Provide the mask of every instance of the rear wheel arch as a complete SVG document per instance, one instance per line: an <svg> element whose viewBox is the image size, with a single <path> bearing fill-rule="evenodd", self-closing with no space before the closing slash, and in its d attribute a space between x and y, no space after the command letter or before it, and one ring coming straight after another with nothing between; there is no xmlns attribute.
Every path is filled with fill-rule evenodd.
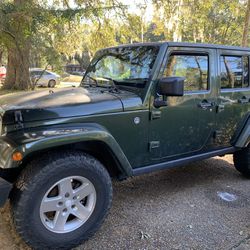
<svg viewBox="0 0 250 250"><path fill-rule="evenodd" d="M245 148L249 146L250 140L250 114L247 114L241 123L238 130L235 135L233 141L233 145L237 148Z"/></svg>

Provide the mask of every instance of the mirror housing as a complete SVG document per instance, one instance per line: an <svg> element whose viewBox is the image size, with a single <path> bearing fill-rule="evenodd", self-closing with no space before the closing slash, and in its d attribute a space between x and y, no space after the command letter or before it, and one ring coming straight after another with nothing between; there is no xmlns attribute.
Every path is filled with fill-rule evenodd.
<svg viewBox="0 0 250 250"><path fill-rule="evenodd" d="M159 82L158 89L158 94L165 96L183 96L184 94L184 82L185 78L183 77L164 77L166 78L162 78Z"/></svg>

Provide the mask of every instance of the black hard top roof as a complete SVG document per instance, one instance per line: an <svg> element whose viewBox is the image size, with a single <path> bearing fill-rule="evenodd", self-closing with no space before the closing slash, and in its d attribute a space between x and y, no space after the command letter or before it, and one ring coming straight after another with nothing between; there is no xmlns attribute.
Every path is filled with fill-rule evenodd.
<svg viewBox="0 0 250 250"><path fill-rule="evenodd" d="M139 43L127 44L111 47L112 48L122 47L145 46L159 46L165 44L169 45L167 46L180 47L185 47L206 48L219 49L234 50L249 51L250 53L250 47L230 46L215 44L197 43L176 42L150 42L148 43Z"/></svg>

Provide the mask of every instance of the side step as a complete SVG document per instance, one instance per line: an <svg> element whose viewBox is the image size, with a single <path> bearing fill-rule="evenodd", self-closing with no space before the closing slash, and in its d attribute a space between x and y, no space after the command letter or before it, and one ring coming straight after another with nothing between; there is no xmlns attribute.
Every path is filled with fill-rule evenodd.
<svg viewBox="0 0 250 250"><path fill-rule="evenodd" d="M233 147L228 147L230 148L226 148L209 152L204 153L179 159L174 160L165 162L163 162L134 169L133 168L132 174L133 176L137 176L143 174L161 170L175 167L190 163L192 162L201 160L216 156L224 155L225 154L229 154L234 152L237 150Z"/></svg>

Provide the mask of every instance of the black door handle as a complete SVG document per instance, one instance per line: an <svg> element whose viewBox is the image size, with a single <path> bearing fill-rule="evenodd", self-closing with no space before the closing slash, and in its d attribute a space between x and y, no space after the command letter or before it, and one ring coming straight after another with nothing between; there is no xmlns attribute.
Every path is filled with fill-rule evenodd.
<svg viewBox="0 0 250 250"><path fill-rule="evenodd" d="M238 99L238 103L242 103L242 104L250 102L249 101L249 99L245 96L241 97L243 98Z"/></svg>
<svg viewBox="0 0 250 250"><path fill-rule="evenodd" d="M198 105L198 107L204 109L205 110L214 106L214 103L209 101L205 99L206 100L201 101Z"/></svg>

